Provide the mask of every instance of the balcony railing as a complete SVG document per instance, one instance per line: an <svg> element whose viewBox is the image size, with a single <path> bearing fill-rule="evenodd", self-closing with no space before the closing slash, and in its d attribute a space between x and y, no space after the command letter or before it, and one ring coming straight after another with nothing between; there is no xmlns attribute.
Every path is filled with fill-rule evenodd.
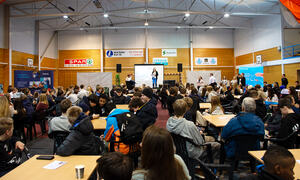
<svg viewBox="0 0 300 180"><path fill-rule="evenodd" d="M296 57L300 57L300 44L295 45L289 46L283 48L283 57L284 59Z"/></svg>

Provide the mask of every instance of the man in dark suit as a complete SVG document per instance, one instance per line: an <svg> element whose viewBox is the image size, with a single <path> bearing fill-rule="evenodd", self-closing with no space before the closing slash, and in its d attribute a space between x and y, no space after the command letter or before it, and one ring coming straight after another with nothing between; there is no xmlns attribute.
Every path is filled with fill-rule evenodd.
<svg viewBox="0 0 300 180"><path fill-rule="evenodd" d="M241 80L240 78L242 86L245 87L246 85L246 80L244 76L244 73L241 74Z"/></svg>

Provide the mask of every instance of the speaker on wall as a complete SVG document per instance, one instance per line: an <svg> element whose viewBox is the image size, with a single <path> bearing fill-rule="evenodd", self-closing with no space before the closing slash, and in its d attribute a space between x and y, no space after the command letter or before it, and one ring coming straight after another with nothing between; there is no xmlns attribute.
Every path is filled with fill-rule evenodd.
<svg viewBox="0 0 300 180"><path fill-rule="evenodd" d="M177 70L178 72L182 72L182 63L178 63L177 66Z"/></svg>
<svg viewBox="0 0 300 180"><path fill-rule="evenodd" d="M121 64L116 64L116 71L117 73L121 73Z"/></svg>

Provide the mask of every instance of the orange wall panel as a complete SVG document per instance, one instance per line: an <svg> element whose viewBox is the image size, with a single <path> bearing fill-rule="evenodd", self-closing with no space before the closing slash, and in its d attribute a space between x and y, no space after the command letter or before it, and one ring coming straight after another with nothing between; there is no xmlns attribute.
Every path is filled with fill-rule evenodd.
<svg viewBox="0 0 300 180"><path fill-rule="evenodd" d="M236 57L236 65L239 66L237 65L252 64L253 62L253 53L248 53L250 54L247 54L239 56Z"/></svg>
<svg viewBox="0 0 300 180"><path fill-rule="evenodd" d="M272 48L260 51L254 52L255 63L256 61L256 57L257 55L261 55L262 57L262 62L267 61L280 60L281 58L281 51L278 51L277 47L273 47L275 48Z"/></svg>
<svg viewBox="0 0 300 180"><path fill-rule="evenodd" d="M201 67L201 65L196 65L195 62L195 58L198 57L217 57L217 66L234 66L234 49L232 48L194 48L193 51L194 58L193 59L194 67Z"/></svg>
<svg viewBox="0 0 300 180"><path fill-rule="evenodd" d="M300 80L300 79L297 79L297 71L300 70L300 63L295 63L297 64L288 64L284 65L284 68L286 76L289 82L288 86L295 86L295 82L296 80Z"/></svg>
<svg viewBox="0 0 300 180"><path fill-rule="evenodd" d="M278 82L281 86L281 66L279 65L275 65L277 66L265 66L264 69L264 81L265 81L269 84L273 84L274 82Z"/></svg>

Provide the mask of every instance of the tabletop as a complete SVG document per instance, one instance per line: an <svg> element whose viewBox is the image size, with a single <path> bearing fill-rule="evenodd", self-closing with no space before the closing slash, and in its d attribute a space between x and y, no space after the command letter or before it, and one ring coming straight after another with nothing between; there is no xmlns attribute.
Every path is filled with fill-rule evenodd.
<svg viewBox="0 0 300 180"><path fill-rule="evenodd" d="M78 156L76 155L64 157L56 155L53 155L56 157L52 160L39 160L35 159L40 155L36 155L31 158L1 178L3 180L14 180L18 179L33 180L41 180L41 179L45 180L64 179L69 180L76 179L75 168L76 165L85 165L84 172L84 177L82 180L88 179L96 167L97 163L96 160L101 156ZM48 169L42 168L56 160L59 161L64 161L67 163L56 169Z"/></svg>
<svg viewBox="0 0 300 180"><path fill-rule="evenodd" d="M232 114L228 115L228 114L226 115L204 115L203 118L208 121L208 122L212 124L216 127L223 127L234 117L236 116Z"/></svg>
<svg viewBox="0 0 300 180"><path fill-rule="evenodd" d="M263 163L263 160L261 159L263 156L265 152L265 150L260 150L258 151L249 151L249 154L259 161L259 162ZM294 170L295 176L294 174L295 179L300 179L300 163L298 162L296 162L294 169ZM300 149L289 149L289 150L293 155L296 160L300 160Z"/></svg>
<svg viewBox="0 0 300 180"><path fill-rule="evenodd" d="M106 128L106 120L104 120L108 117L99 117L101 118L91 120L92 124L93 124L94 130L105 130Z"/></svg>
<svg viewBox="0 0 300 180"><path fill-rule="evenodd" d="M128 108L129 105L127 104L124 104L120 105L116 105L117 110L118 109L122 109L129 110L129 106Z"/></svg>
<svg viewBox="0 0 300 180"><path fill-rule="evenodd" d="M200 105L200 109L210 109L211 107L211 103L199 103Z"/></svg>

